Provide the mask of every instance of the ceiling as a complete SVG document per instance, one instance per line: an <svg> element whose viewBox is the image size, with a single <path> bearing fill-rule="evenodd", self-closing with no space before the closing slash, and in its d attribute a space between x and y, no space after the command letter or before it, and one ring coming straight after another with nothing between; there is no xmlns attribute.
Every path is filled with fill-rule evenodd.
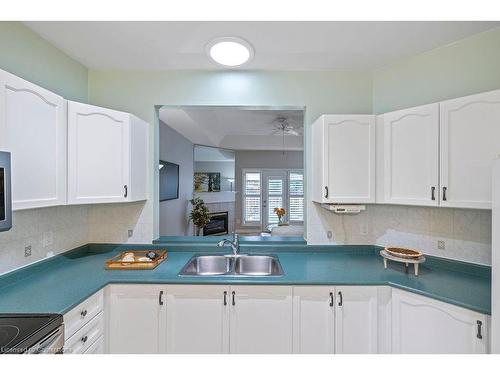
<svg viewBox="0 0 500 375"><path fill-rule="evenodd" d="M162 107L159 112L159 119L195 144L217 147L235 150L303 150L303 111L296 109L285 110L244 107ZM276 118L285 117L293 128L302 135L285 135L277 130Z"/></svg>
<svg viewBox="0 0 500 375"><path fill-rule="evenodd" d="M214 38L222 36L238 36L247 40L255 49L255 58L242 68L246 69L287 70L372 70L406 57L420 53L464 38L473 34L500 26L500 22L444 21L399 21L393 22L371 21L293 22L187 22L91 21L58 22L54 21L31 21L24 23L51 43L87 67L97 69L167 70L174 69L223 69L208 58L205 52L207 44Z"/></svg>

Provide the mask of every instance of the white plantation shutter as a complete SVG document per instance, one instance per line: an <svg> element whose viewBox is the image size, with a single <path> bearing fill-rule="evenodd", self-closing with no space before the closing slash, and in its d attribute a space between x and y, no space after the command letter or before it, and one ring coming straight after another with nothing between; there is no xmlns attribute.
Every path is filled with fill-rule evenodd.
<svg viewBox="0 0 500 375"><path fill-rule="evenodd" d="M261 218L261 176L260 172L248 172L244 174L244 219L245 223L260 222Z"/></svg>
<svg viewBox="0 0 500 375"><path fill-rule="evenodd" d="M303 172L290 172L289 179L289 221L302 222L304 219L304 189Z"/></svg>

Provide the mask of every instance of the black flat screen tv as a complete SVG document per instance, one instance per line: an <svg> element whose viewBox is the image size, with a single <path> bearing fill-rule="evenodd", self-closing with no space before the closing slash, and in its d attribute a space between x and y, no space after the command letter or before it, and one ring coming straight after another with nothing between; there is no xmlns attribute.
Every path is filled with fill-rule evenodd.
<svg viewBox="0 0 500 375"><path fill-rule="evenodd" d="M179 198L179 165L172 163L160 160L159 163L159 195L160 201L164 201L171 200Z"/></svg>

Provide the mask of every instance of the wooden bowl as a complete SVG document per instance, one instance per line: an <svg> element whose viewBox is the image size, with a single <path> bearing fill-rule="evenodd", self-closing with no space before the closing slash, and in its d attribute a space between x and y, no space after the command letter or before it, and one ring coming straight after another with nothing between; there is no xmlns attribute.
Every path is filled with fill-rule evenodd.
<svg viewBox="0 0 500 375"><path fill-rule="evenodd" d="M400 247L387 247L386 246L385 251L391 255L402 258L411 259L419 258L424 254L418 250L406 248Z"/></svg>

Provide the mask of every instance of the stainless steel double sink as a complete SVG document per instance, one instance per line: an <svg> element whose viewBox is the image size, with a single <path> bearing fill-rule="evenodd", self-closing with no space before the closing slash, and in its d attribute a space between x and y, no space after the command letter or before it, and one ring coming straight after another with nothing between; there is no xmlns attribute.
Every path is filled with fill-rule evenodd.
<svg viewBox="0 0 500 375"><path fill-rule="evenodd" d="M192 257L179 273L179 276L279 276L283 275L283 271L281 265L277 256L273 255L233 255L216 254L212 255L196 255Z"/></svg>

